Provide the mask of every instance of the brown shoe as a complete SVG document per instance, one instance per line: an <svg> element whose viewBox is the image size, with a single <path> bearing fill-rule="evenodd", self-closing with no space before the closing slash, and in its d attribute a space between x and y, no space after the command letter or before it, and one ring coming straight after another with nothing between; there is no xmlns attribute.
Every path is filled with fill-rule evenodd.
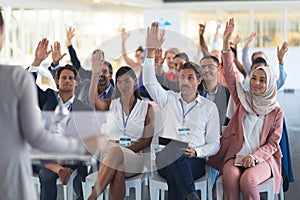
<svg viewBox="0 0 300 200"><path fill-rule="evenodd" d="M62 168L61 170L60 168L58 175L63 185L66 185L67 184L70 177L73 171L72 169L68 168Z"/></svg>

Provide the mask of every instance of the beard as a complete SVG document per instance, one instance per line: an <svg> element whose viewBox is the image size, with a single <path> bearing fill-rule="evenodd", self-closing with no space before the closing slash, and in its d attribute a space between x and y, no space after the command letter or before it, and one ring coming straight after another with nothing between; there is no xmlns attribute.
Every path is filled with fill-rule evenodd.
<svg viewBox="0 0 300 200"><path fill-rule="evenodd" d="M99 81L98 80L98 85L102 87L107 85L108 83L108 79L105 77L101 77Z"/></svg>

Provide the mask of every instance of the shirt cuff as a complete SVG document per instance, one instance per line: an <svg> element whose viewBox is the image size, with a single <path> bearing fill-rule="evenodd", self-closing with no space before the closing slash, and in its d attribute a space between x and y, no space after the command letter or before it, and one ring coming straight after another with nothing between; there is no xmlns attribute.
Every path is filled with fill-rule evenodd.
<svg viewBox="0 0 300 200"><path fill-rule="evenodd" d="M146 58L144 64L146 65L150 65L154 66L154 58Z"/></svg>
<svg viewBox="0 0 300 200"><path fill-rule="evenodd" d="M50 65L50 69L54 71L55 71L60 67L59 63L57 66L54 66Z"/></svg>
<svg viewBox="0 0 300 200"><path fill-rule="evenodd" d="M39 71L39 67L34 66L30 66L28 70L28 72L38 72Z"/></svg>

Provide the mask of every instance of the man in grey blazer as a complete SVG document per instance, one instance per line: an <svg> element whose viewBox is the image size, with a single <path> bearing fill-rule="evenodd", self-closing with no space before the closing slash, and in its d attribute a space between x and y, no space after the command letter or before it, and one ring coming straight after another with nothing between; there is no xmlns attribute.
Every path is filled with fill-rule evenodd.
<svg viewBox="0 0 300 200"><path fill-rule="evenodd" d="M203 57L200 61L200 72L203 80L199 86L198 87L198 91L200 95L211 100L212 101L216 104L219 114L220 122L220 131L222 130L222 126L225 125L226 115L227 108L230 94L227 88L222 85L218 82L218 70L219 62L217 58L213 56L208 55Z"/></svg>

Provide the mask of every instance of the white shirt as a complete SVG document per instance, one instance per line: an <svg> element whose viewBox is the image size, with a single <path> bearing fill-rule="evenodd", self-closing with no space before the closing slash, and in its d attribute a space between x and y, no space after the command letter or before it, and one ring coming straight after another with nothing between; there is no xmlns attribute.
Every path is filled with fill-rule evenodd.
<svg viewBox="0 0 300 200"><path fill-rule="evenodd" d="M264 116L258 116L254 114L248 113L244 116L242 127L243 125L243 130L244 140L242 149L236 154L238 155L242 155L247 156L251 154L256 151L259 147L260 145L260 138L264 121Z"/></svg>
<svg viewBox="0 0 300 200"><path fill-rule="evenodd" d="M217 153L220 147L220 142L219 117L216 105L211 101L199 95L195 100L189 103L184 102L181 96L181 93L176 93L172 91L165 91L158 82L155 76L154 67L154 59L146 59L143 69L143 83L153 100L162 108L163 124L164 130L163 137L180 140L188 142L190 146L196 150L198 157L202 157L211 156ZM183 127L183 117L181 103L182 100L185 113L194 106L197 101L196 106L186 115L185 120L184 127L190 129L190 136L180 136L177 134L178 128Z"/></svg>
<svg viewBox="0 0 300 200"><path fill-rule="evenodd" d="M129 116L126 115L122 108L120 101L120 98L112 100L112 101L109 108L109 112L107 118L107 123L105 128L105 132L109 134L109 138L113 140L119 140L119 138L124 136L127 137L130 137L132 141L137 141L141 138L143 137L144 132L145 120L148 109L148 104L146 101L137 99L137 101ZM125 131L125 135L124 134L124 127L122 115L122 111L124 114L124 121L128 117L128 121L127 122Z"/></svg>

